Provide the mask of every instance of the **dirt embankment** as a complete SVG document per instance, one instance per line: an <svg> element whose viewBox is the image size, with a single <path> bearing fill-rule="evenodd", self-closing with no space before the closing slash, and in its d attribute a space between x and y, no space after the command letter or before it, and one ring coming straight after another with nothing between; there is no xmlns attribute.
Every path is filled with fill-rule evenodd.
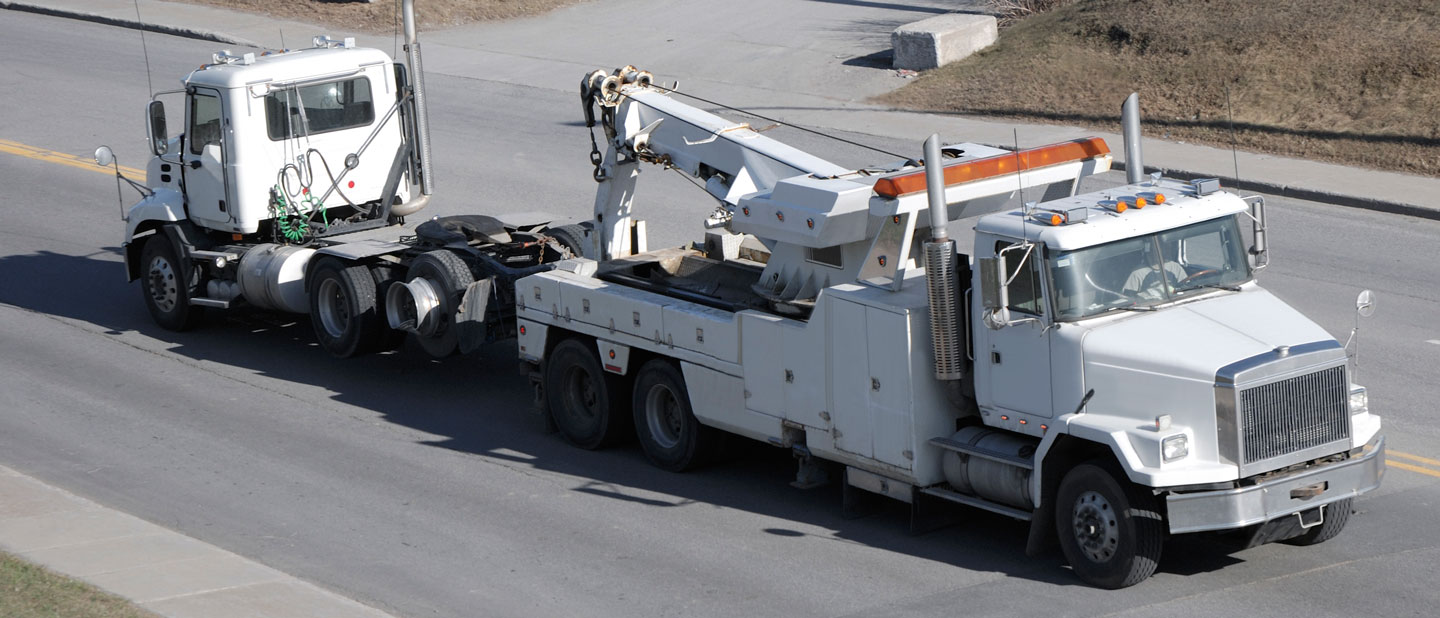
<svg viewBox="0 0 1440 618"><path fill-rule="evenodd" d="M1091 126L1118 131L1118 105L1131 90L1140 92L1147 136L1225 146L1231 142L1228 94L1237 143L1243 149L1436 176L1440 173L1440 3L1430 0L1268 0L1079 0L1021 20L1002 30L999 44L971 58L927 73L881 100L898 107Z"/></svg>
<svg viewBox="0 0 1440 618"><path fill-rule="evenodd" d="M178 0L230 9L262 13L285 19L318 23L339 28L375 33L392 32L399 28L400 0L379 0L372 2L337 0ZM581 2L586 0L424 0L415 4L420 29L446 28L472 22L505 19L534 15Z"/></svg>

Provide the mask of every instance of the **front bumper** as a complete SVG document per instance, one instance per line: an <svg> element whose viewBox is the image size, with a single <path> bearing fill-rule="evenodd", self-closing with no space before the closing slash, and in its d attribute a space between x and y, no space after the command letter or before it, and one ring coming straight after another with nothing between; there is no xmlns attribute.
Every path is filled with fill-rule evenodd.
<svg viewBox="0 0 1440 618"><path fill-rule="evenodd" d="M1173 534L1233 529L1275 520L1370 491L1378 487L1384 474L1384 436L1380 435L1365 446L1360 456L1338 463L1318 467L1243 488L1167 495L1169 531Z"/></svg>

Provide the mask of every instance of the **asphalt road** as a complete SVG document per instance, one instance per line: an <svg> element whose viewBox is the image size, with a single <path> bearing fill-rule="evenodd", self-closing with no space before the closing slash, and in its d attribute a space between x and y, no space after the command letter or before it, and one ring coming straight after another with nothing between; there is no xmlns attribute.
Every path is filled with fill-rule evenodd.
<svg viewBox="0 0 1440 618"><path fill-rule="evenodd" d="M122 234L113 179L92 170L0 154L0 462L108 505L207 541L402 616L845 616L1032 615L1292 616L1431 615L1440 602L1433 580L1440 547L1433 510L1440 493L1440 465L1390 470L1383 488L1361 500L1346 532L1334 541L1306 549L1280 545L1228 552L1201 538L1172 541L1157 576L1135 588L1110 593L1081 586L1056 554L1026 559L1022 524L971 512L962 525L911 537L901 508L856 521L841 518L838 489L793 490L788 454L763 447L743 449L721 465L683 476L654 470L634 447L584 453L543 432L508 343L475 355L433 362L415 350L335 362L314 344L308 322L269 314L216 318L197 331L177 335L151 325L135 286L125 284L117 250ZM1270 203L1273 263L1260 280L1343 340L1354 323L1352 299L1364 287L1380 294L1378 313L1360 324L1360 371L1396 451L1440 460L1440 433L1433 413L1440 360L1440 275L1431 265L1440 223L1275 198ZM585 217L594 191L574 93L434 76L429 79L441 196L428 214L536 210ZM127 166L143 165L142 106L149 96L136 32L0 10L0 138L78 155L108 142ZM647 169L639 196L657 246L689 239L710 206L676 175ZM157 90L208 57L213 44L147 36ZM849 165L885 159L783 132L781 138ZM919 146L866 136L852 136L901 153Z"/></svg>

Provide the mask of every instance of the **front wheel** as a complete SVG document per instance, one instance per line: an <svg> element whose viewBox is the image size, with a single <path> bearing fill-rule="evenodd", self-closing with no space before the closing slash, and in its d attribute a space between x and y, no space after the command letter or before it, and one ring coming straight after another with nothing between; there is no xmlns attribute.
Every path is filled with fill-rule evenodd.
<svg viewBox="0 0 1440 618"><path fill-rule="evenodd" d="M144 243L141 260L144 269L141 281L141 287L145 303L154 321L163 328L174 331L186 331L197 325L202 317L202 307L190 306L190 300L199 287L200 279L200 269L186 269L179 260L177 252L170 239L161 232L157 232Z"/></svg>
<svg viewBox="0 0 1440 618"><path fill-rule="evenodd" d="M1322 523L1311 527L1298 535L1282 541L1287 544L1299 546L1309 546L1325 542L1337 536L1345 527L1352 513L1353 503L1353 498L1346 498L1322 507L1324 519Z"/></svg>
<svg viewBox="0 0 1440 618"><path fill-rule="evenodd" d="M1132 586L1151 576L1157 568L1163 545L1164 529L1154 496L1094 464L1082 464L1070 471L1062 480L1055 505L1055 520L1063 552L1077 575L1085 582L1098 587L1116 589Z"/></svg>
<svg viewBox="0 0 1440 618"><path fill-rule="evenodd" d="M718 437L715 429L701 425L693 414L683 375L673 363L665 359L654 359L644 364L638 371L633 394L633 420L638 440L650 462L657 467L674 472L682 472L704 464L714 452Z"/></svg>

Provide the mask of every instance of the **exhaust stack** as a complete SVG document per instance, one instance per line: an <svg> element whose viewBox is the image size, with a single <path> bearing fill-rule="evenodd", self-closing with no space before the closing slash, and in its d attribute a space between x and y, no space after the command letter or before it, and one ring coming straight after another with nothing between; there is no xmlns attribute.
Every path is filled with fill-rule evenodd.
<svg viewBox="0 0 1440 618"><path fill-rule="evenodd" d="M1126 99L1122 105L1122 114L1123 134L1126 156L1125 164L1127 184L1136 184L1142 182L1144 178L1144 169L1141 142L1140 113L1137 93L1132 92Z"/></svg>
<svg viewBox="0 0 1440 618"><path fill-rule="evenodd" d="M408 202L394 206L391 210L391 214L403 217L423 209L428 203L433 191L431 152L427 105L420 45L417 39L417 30L413 0L404 0L402 10L407 58L407 62L412 84L412 106L415 128L414 145L418 159L419 180L421 196L414 197Z"/></svg>
<svg viewBox="0 0 1440 618"><path fill-rule="evenodd" d="M935 360L935 377L940 380L956 380L963 377L965 357L959 329L957 256L954 242L947 237L948 211L945 193L939 138L937 133L924 142L924 158L929 205L931 240L924 245L930 322Z"/></svg>

